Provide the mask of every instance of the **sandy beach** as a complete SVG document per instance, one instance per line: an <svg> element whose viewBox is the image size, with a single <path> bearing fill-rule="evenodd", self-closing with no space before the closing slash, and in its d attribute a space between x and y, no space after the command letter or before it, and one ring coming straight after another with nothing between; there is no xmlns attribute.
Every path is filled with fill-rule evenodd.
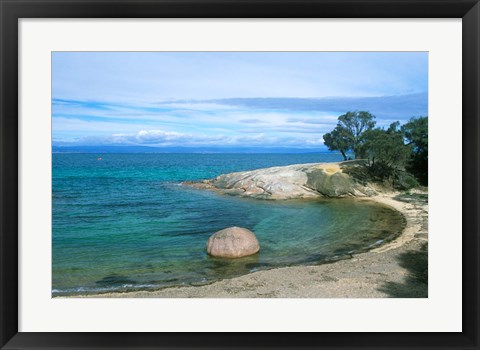
<svg viewBox="0 0 480 350"><path fill-rule="evenodd" d="M321 265L288 267L254 272L240 277L218 281L208 285L173 287L152 291L140 291L121 293L110 293L80 296L94 298L123 298L127 297L138 298L359 298L406 297L423 298L428 297L428 193L420 191L412 191L408 193L391 192L369 197L358 198L359 201L374 201L389 206L402 213L406 220L406 226L403 232L394 240L367 252L355 255L348 259Z"/></svg>

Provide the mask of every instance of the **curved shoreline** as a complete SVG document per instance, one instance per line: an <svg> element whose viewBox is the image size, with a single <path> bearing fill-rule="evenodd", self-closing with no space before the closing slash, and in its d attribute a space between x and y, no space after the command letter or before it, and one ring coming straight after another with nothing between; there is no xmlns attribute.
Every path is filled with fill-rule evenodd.
<svg viewBox="0 0 480 350"><path fill-rule="evenodd" d="M428 297L426 254L428 238L428 201L423 202L414 196L408 201L399 201L400 192L391 192L368 197L358 197L359 201L373 201L390 207L400 212L406 220L406 225L401 234L394 239L366 252L354 254L352 258L319 265L306 265L277 268L253 272L242 276L222 280L199 286L191 286L171 287L150 291L114 292L109 293L69 296L69 298L83 297L94 298L159 298L269 298L273 297L294 298L331 297L335 298L402 297ZM427 196L424 191L420 196Z"/></svg>

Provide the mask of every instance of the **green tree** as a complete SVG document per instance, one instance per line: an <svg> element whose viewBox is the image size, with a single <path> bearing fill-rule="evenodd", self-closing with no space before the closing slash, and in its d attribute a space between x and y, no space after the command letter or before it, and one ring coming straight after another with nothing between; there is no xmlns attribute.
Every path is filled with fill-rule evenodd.
<svg viewBox="0 0 480 350"><path fill-rule="evenodd" d="M391 179L394 182L399 179L400 175L404 171L406 163L411 153L412 147L404 143L404 136L403 131L399 128L400 124L398 121L390 125L388 129L377 128L366 131L364 137L364 141L362 145L362 152L368 159L369 173L375 178L379 180Z"/></svg>
<svg viewBox="0 0 480 350"><path fill-rule="evenodd" d="M401 128L407 143L412 146L412 152L406 169L413 174L419 181L423 185L428 185L428 117L419 117L417 118L413 118Z"/></svg>
<svg viewBox="0 0 480 350"><path fill-rule="evenodd" d="M323 135L325 145L327 146L329 150L336 150L340 151L344 159L347 160L346 152L351 149L351 144L349 139L344 133L342 129L337 126L332 132Z"/></svg>
<svg viewBox="0 0 480 350"><path fill-rule="evenodd" d="M354 151L355 159L362 158L365 156L362 152L365 133L375 127L375 116L365 111L355 111L353 112L348 112L345 114L338 117L338 122L336 128L331 132L324 135L325 144L329 150L339 150L342 154L345 160L347 159L346 154L347 151Z"/></svg>

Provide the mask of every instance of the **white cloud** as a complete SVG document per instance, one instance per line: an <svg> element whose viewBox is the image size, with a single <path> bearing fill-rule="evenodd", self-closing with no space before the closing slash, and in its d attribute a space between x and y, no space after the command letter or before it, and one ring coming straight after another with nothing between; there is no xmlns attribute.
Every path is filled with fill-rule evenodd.
<svg viewBox="0 0 480 350"><path fill-rule="evenodd" d="M165 131L161 130L141 130L135 133L119 133L110 135L106 137L96 136L81 137L65 142L65 140L56 140L57 144L80 145L136 145L164 147L276 147L280 146L297 147L303 147L322 146L323 142L320 136L306 138L302 135L295 137L281 137L273 135L267 135L264 133L258 133L250 135L216 135L212 136L203 134L191 134Z"/></svg>

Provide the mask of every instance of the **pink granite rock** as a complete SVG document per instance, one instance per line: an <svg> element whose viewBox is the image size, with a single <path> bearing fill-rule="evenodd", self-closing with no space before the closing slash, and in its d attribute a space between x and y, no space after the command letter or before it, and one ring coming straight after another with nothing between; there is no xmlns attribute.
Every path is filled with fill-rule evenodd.
<svg viewBox="0 0 480 350"><path fill-rule="evenodd" d="M207 253L212 256L227 258L238 258L254 254L258 252L260 248L259 243L254 233L248 229L237 227L229 227L213 234L207 241Z"/></svg>

